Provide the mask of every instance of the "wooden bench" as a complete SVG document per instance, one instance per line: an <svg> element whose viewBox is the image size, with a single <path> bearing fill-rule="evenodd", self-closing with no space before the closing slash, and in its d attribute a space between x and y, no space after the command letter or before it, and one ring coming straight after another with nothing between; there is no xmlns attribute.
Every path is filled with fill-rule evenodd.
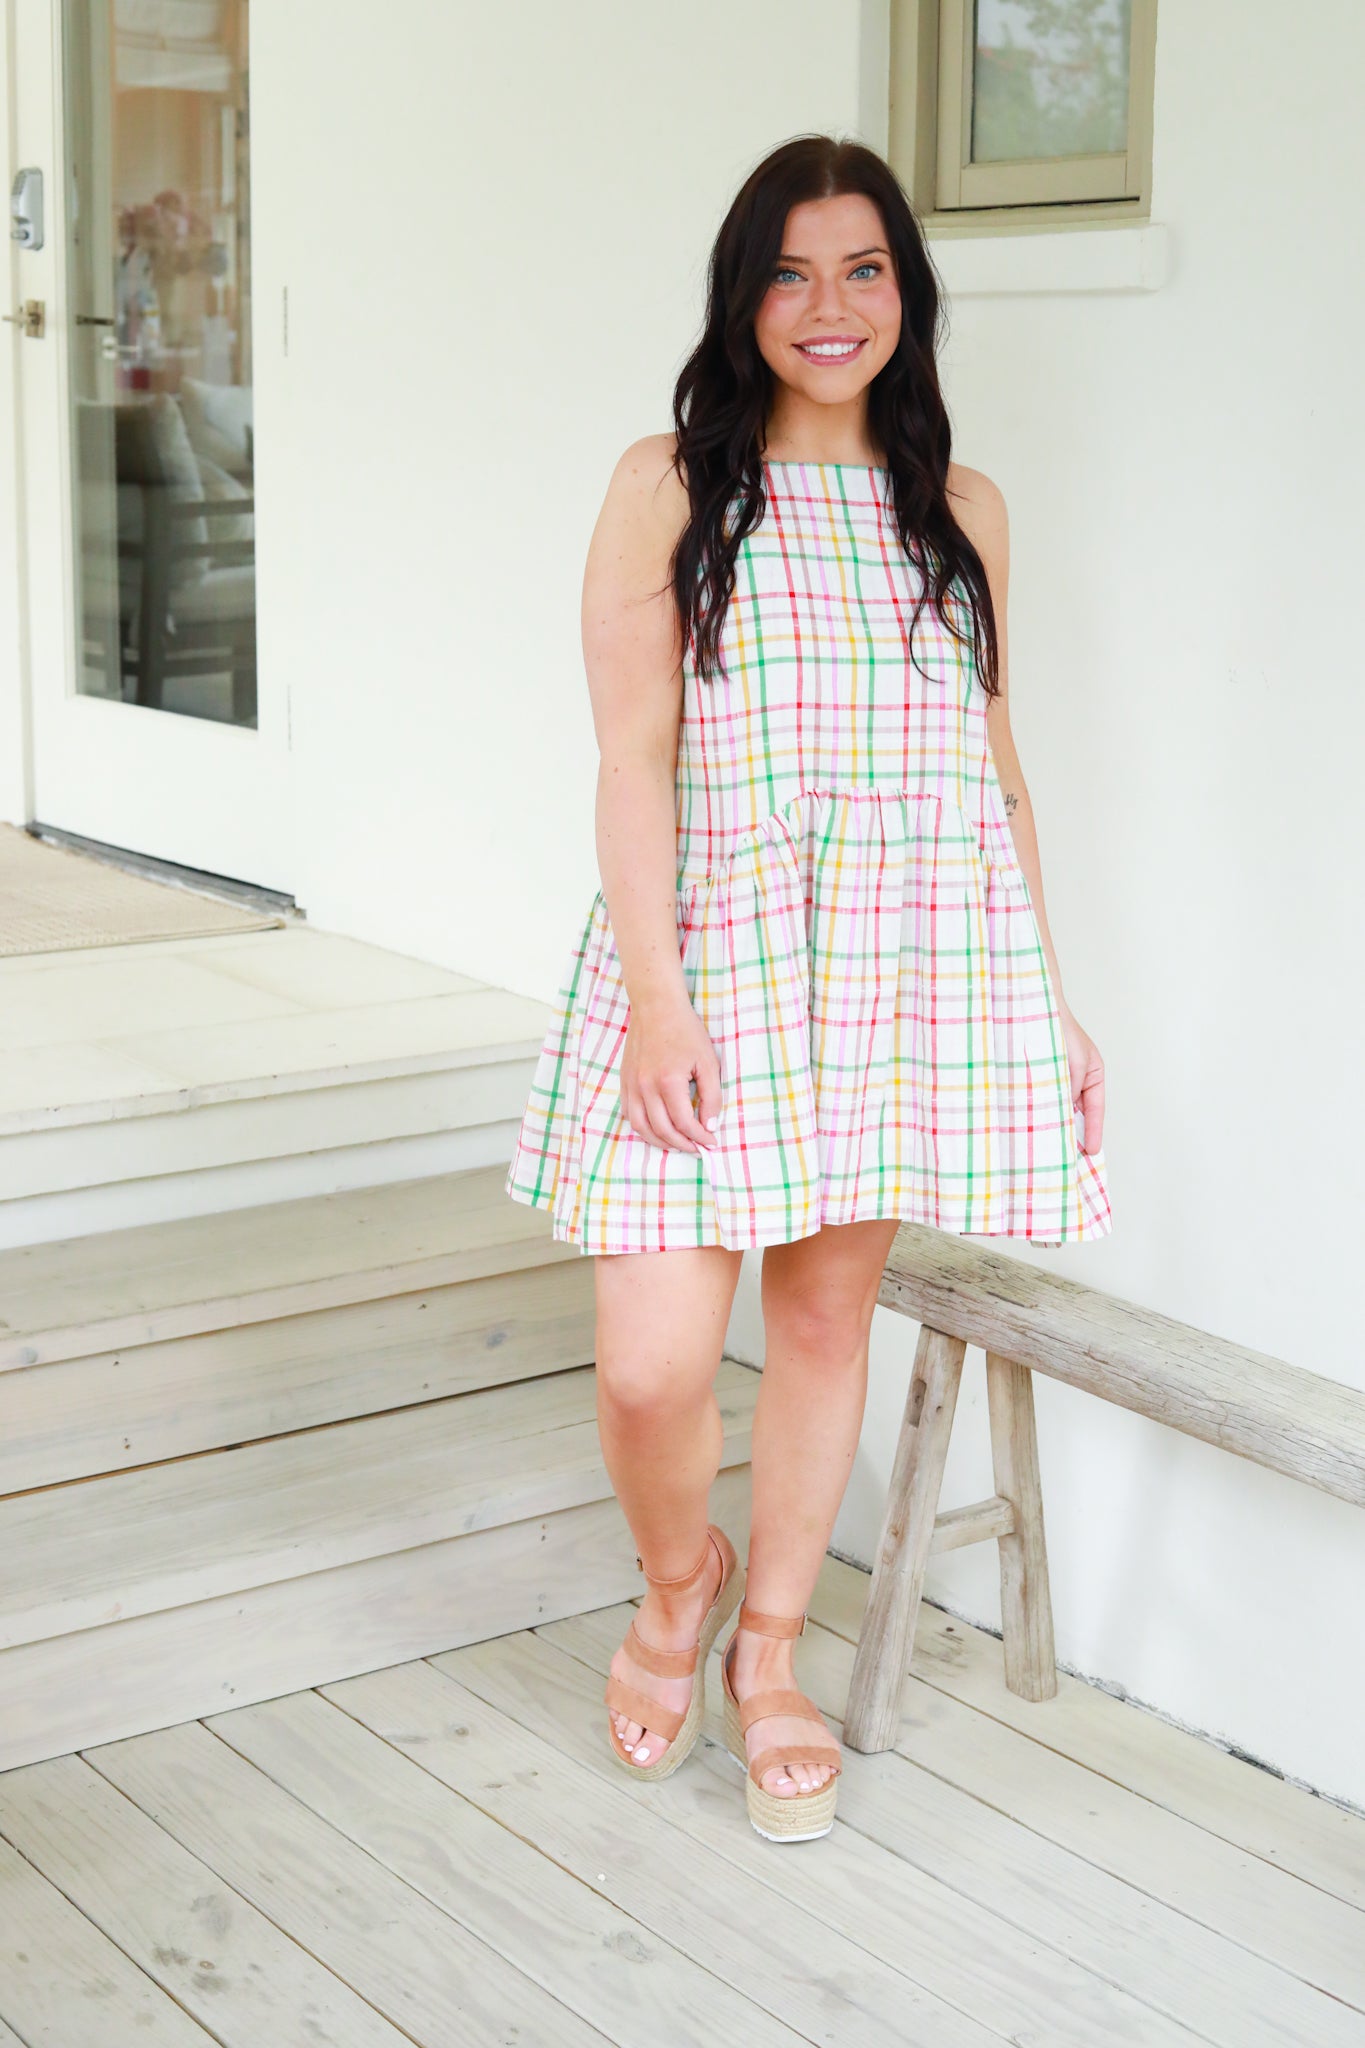
<svg viewBox="0 0 1365 2048"><path fill-rule="evenodd" d="M893 1243L877 1299L921 1324L876 1560L850 1685L842 1739L859 1752L883 1751L894 1742L928 1557L987 1538L999 1543L1005 1674L1010 1690L1033 1702L1054 1696L1057 1683L1032 1387L1034 1371L1050 1376L1359 1505L1365 1505L1365 1394L1191 1327L1165 1315L927 1226L905 1223ZM995 1495L978 1504L939 1514L938 1501L966 1344L984 1347Z"/></svg>

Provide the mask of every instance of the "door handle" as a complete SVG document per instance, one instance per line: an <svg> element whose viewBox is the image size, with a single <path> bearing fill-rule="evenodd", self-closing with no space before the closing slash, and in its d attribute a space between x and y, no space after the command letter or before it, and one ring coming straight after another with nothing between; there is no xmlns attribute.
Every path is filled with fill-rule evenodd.
<svg viewBox="0 0 1365 2048"><path fill-rule="evenodd" d="M25 300L19 313L0 316L0 320L18 325L26 338L45 338L45 301L38 299Z"/></svg>
<svg viewBox="0 0 1365 2048"><path fill-rule="evenodd" d="M119 361L119 348L116 333L108 332L101 336L99 347L100 354L105 361ZM117 324L114 316L96 316L77 313L74 317L74 324L98 327L113 330Z"/></svg>

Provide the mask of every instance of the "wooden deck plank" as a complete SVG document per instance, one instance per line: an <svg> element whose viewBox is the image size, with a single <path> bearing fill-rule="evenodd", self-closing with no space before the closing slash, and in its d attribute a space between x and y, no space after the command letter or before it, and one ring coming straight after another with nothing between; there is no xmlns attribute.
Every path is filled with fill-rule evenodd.
<svg viewBox="0 0 1365 2048"><path fill-rule="evenodd" d="M669 1942L705 1959L714 1975L795 2031L830 2048L999 2048L999 2039L830 1926L819 1898L813 1911L776 1899L752 1859L746 1870L727 1849L747 1825L729 1800L713 1801L713 1832L726 1846L701 1841L678 1821L689 1781L685 1772L648 1788L607 1782L611 1761L601 1736L602 1770L589 1773L567 1768L564 1749L527 1727L429 1661L318 1688L327 1698Z"/></svg>
<svg viewBox="0 0 1365 2048"><path fill-rule="evenodd" d="M27 2042L61 2044L61 2048L114 2048L114 2044L135 2041L149 2048L211 2048L215 2037L203 2029L7 1841L0 1840L0 2013L24 2033L12 2032L0 2017L0 2048Z"/></svg>
<svg viewBox="0 0 1365 2048"><path fill-rule="evenodd" d="M632 1785L606 1753L600 1680L632 1608L627 1601L401 1666L0 1776L0 2024L0 2048L52 2038L66 2048L112 2048L110 1976L161 2007L170 2048L213 2039L228 2048L314 2048L321 2029L336 2044L495 2039L477 2020L452 2027L442 1970L434 1928L484 1944L523 1992L556 2000L583 2038L643 2048L728 2041L979 2048L1025 2039L1034 2048L1192 2048L1193 2043L1332 2048L1362 2044L1360 1911L1113 1778L915 1674L896 1751L846 1755L846 1792L833 1835L785 1856L747 1829L740 1772L712 1739L664 1786ZM853 1659L849 1638L817 1624L799 1646L798 1674L835 1724ZM1005 1703L998 1640L926 1609L949 1639L954 1670L979 1663ZM292 1958L397 2034L337 2031ZM1188 1752L1188 1776L1230 1770L1255 1798L1265 1775L1159 1722ZM1142 2004L1111 1975L1145 1969L1162 2007L1203 1955L1206 1980L1174 2015ZM36 2006L30 1968L16 2004L13 1951L42 1964ZM258 1918L291 1959L286 1976L256 1942ZM811 1611L834 1580L867 1578L830 1558ZM252 1963L269 1976L274 2004L253 2003ZM309 1879L333 1871L343 1910ZM1110 1718L1150 1719L1101 1693ZM524 2038L563 2041L559 2021ZM1053 1709L1016 1704L1025 1723ZM968 1633L980 1660L950 1642Z"/></svg>
<svg viewBox="0 0 1365 2048"><path fill-rule="evenodd" d="M0 1776L0 1833L143 1971L184 2007L225 2048L315 2048L322 2039L332 2048L412 2048L411 2038L392 2025L129 1802L79 1757L67 1756Z"/></svg>
<svg viewBox="0 0 1365 2048"><path fill-rule="evenodd" d="M409 2039L433 2043L506 2039L550 2040L567 2048L599 2048L605 2036L540 1982L533 1982L497 1950L407 1884L196 1721L87 1751L85 1761L234 1893L332 1972ZM458 1821L443 1854L465 1856L465 1842Z"/></svg>
<svg viewBox="0 0 1365 2048"><path fill-rule="evenodd" d="M639 1809L670 1816L678 1833L710 1849L768 1888L767 1913L749 1913L752 1937L766 1941L769 1922L807 1913L827 1929L823 1939L856 1943L877 1966L892 1968L993 2035L1068 2048L1191 2048L1198 2036L1075 1962L1020 1933L989 1911L841 1821L805 1853L784 1852L759 1838L747 1822L741 1772L719 1741L707 1741L681 1771L659 1786L627 1784L626 1793ZM620 1771L607 1752L601 1697L606 1662L624 1632L630 1603L555 1625L557 1635L570 1631L595 1660L591 1666L547 1638L550 1631L503 1637L429 1660L442 1672L458 1676L478 1698L541 1735L578 1768L601 1780ZM713 1695L708 1702L708 1726L718 1732L718 1708Z"/></svg>
<svg viewBox="0 0 1365 2048"><path fill-rule="evenodd" d="M1365 1915L1295 1876L1248 1854L1198 1826L912 1676L907 1681L896 1748L906 1758L1056 1843L1322 1991L1365 2010ZM804 1687L823 1709L837 1714L852 1669L853 1647L818 1624L808 1628L802 1647Z"/></svg>
<svg viewBox="0 0 1365 2048"><path fill-rule="evenodd" d="M999 1640L922 1604L911 1673L931 1685L1218 1836L1358 1908L1365 1907L1365 1826L1361 1819L1170 1724L1079 1679L1059 1673L1059 1692L1052 1701L1033 1704L1015 1698L1004 1685ZM811 1603L812 1618L855 1645L869 1582L868 1575L827 1555Z"/></svg>
<svg viewBox="0 0 1365 2048"><path fill-rule="evenodd" d="M215 1736L322 1820L614 2040L652 2044L664 2041L743 2042L746 2048L785 2048L805 2039L717 1980L703 1967L385 1742L316 1691L307 1691L213 1717L207 1724Z"/></svg>
<svg viewBox="0 0 1365 2048"><path fill-rule="evenodd" d="M1007 1955L1012 1945L1046 1944L1064 1970L1063 1958L1146 2008L1135 2039L1158 2039L1163 2020L1224 2048L1361 2048L1365 2030L1359 2015L1112 1876L916 1766L893 1750L864 1755L846 1748L839 1810L842 1821L956 1896L958 1925L974 1934L976 1949ZM536 1637L562 1645L602 1675L630 1617L631 1604L548 1624ZM836 1732L852 1662L851 1654L824 1697L814 1694ZM1077 2013L1081 2002L1060 1974L1049 2000L1051 2013ZM1093 1996L1082 2031L1090 2039L1124 2039L1112 2020L1098 2021ZM502 1646L495 1643L455 1655L457 1663ZM799 1682L807 1683L803 1640Z"/></svg>

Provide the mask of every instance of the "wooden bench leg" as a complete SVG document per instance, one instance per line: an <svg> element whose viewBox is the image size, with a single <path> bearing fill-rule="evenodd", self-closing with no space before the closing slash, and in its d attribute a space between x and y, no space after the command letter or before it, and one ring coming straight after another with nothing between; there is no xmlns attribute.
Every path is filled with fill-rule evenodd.
<svg viewBox="0 0 1365 2048"><path fill-rule="evenodd" d="M842 1738L849 1747L869 1754L892 1746L898 1729L901 1696L910 1661L926 1563L928 1559L965 1350L965 1341L921 1326L877 1555L852 1673Z"/></svg>
<svg viewBox="0 0 1365 2048"><path fill-rule="evenodd" d="M1058 1689L1031 1374L1030 1370L988 1350L986 1354L987 1391L996 1490L1014 1509L1014 1531L999 1540L1005 1678L1009 1689L1030 1702L1054 1697Z"/></svg>

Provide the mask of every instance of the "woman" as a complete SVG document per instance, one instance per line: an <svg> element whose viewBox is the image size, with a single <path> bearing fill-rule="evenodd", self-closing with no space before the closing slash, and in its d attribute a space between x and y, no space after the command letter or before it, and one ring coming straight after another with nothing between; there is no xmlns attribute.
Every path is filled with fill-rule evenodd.
<svg viewBox="0 0 1365 2048"><path fill-rule="evenodd" d="M590 546L583 596L583 644L601 759L595 824L602 882L561 988L506 1182L512 1198L553 1210L555 1235L596 1256L598 1422L607 1468L636 1540L648 1588L608 1678L609 1741L622 1766L653 1779L674 1770L696 1740L708 1650L738 1602L739 1619L722 1661L728 1743L746 1767L749 1818L770 1839L809 1839L832 1826L839 1745L793 1679L792 1651L848 1479L864 1411L871 1312L899 1220L1051 1244L1107 1233L1102 1059L1066 1005L1045 916L1033 816L1007 720L1005 503L987 476L954 463L935 361L940 310L934 275L906 196L883 159L856 142L806 135L780 146L752 172L725 218L711 259L706 329L677 382L674 433L636 441L618 462ZM745 1600L733 1545L706 1517L723 1438L713 1384L744 1250L761 1246L766 1347L752 1435L752 1518Z"/></svg>

